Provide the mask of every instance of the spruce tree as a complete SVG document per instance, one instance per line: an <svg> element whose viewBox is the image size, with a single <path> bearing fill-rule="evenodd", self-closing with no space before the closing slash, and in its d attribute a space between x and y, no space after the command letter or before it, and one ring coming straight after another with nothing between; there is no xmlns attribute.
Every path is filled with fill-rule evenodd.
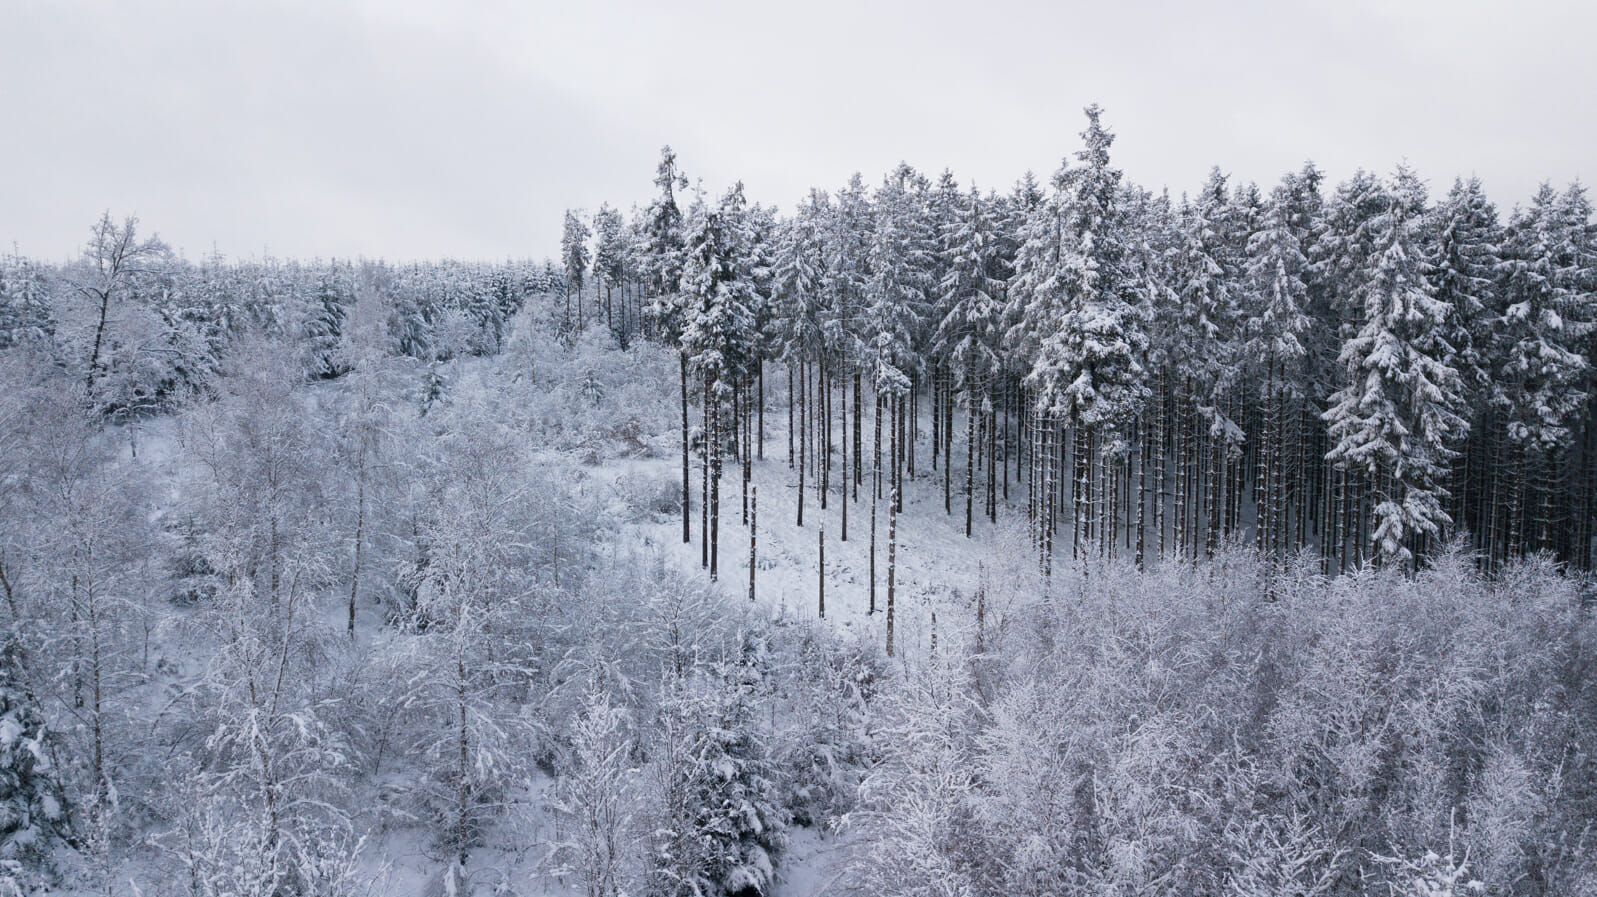
<svg viewBox="0 0 1597 897"><path fill-rule="evenodd" d="M1582 284L1574 250L1580 241L1557 193L1544 182L1530 206L1517 212L1509 226L1505 248L1504 309L1496 324L1498 369L1496 377L1506 415L1514 475L1508 525L1508 549L1516 554L1527 546L1524 513L1532 513L1534 547L1545 547L1551 539L1554 476L1551 467L1571 444L1578 416L1585 406L1590 363L1583 353L1594 322L1592 295Z"/></svg>
<svg viewBox="0 0 1597 897"><path fill-rule="evenodd" d="M684 317L680 345L690 373L699 378L706 398L706 448L711 469L709 475L710 508L709 563L712 579L718 574L719 481L722 458L722 443L730 426L724 418L725 407L733 397L735 381L747 361L752 321L750 307L754 292L737 220L744 210L741 184L729 191L716 208L696 208L685 231L682 288Z"/></svg>
<svg viewBox="0 0 1597 897"><path fill-rule="evenodd" d="M568 288L575 293L577 304L576 326L580 329L582 322L582 290L588 270L590 258L586 242L591 232L579 216L568 209L566 214L562 239L562 260ZM567 313L567 326L571 326L569 303Z"/></svg>
<svg viewBox="0 0 1597 897"><path fill-rule="evenodd" d="M1461 377L1448 363L1454 352L1442 333L1448 311L1430 280L1431 263L1424 257L1425 193L1423 185L1407 168L1399 168L1392 184L1380 187L1381 212L1370 221L1371 265L1358 296L1362 323L1338 356L1348 372L1345 384L1324 415L1333 444L1326 457L1335 465L1364 472L1372 484L1374 528L1370 537L1378 557L1387 564L1409 564L1427 536L1437 536L1451 521L1442 504L1448 493L1443 483L1455 441L1466 433Z"/></svg>

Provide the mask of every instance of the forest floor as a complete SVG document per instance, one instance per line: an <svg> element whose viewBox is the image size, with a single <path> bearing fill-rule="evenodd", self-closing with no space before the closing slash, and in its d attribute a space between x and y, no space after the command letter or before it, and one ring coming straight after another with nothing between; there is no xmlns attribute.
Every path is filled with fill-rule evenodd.
<svg viewBox="0 0 1597 897"><path fill-rule="evenodd" d="M798 525L798 471L787 466L785 433L767 433L767 459L751 464L751 484L756 501L755 598L779 620L823 618L840 630L885 645L888 606L889 502L886 495L875 503L875 602L872 610L871 581L872 508L868 464L856 498L849 491L846 538L840 472L834 472L827 506L823 511L812 482L806 474L803 527ZM893 603L896 653L906 665L920 662L930 652L934 614L943 644L973 629L977 591L985 579L989 602L1000 601L1004 583L1032 558L1022 510L1001 503L996 525L982 515L979 483L971 538L964 533L963 470L956 471L952 514L945 513L941 475L922 470L916 479L906 481L903 512L898 516ZM723 471L718 586L727 596L742 597L749 593L750 529L744 518L740 466L729 462ZM703 574L701 472L693 470L692 543L682 543L680 515L635 523L630 541L659 548L683 573ZM680 483L680 460L642 462ZM1002 610L990 602L988 612Z"/></svg>

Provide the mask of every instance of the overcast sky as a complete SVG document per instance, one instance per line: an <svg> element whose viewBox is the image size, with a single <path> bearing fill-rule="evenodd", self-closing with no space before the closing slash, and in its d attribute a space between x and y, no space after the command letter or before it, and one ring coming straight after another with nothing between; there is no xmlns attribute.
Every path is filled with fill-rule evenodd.
<svg viewBox="0 0 1597 897"><path fill-rule="evenodd" d="M685 171L715 192L742 178L752 199L789 208L812 186L835 188L857 169L872 183L901 158L931 173L950 167L963 183L1006 189L1027 168L1046 178L1077 145L1084 105L1098 101L1117 136L1113 158L1136 183L1193 190L1212 166L1267 184L1311 157L1336 181L1362 166L1386 173L1405 158L1441 193L1457 174L1478 173L1505 212L1547 179L1560 186L1597 169L1597 5L1578 1L1237 0L1203 4L1164 2L745 2L410 3L396 0L245 3L0 1L0 240L36 257L73 256L100 212L132 213L193 259L216 248L228 255L499 258L556 255L563 209L647 201L660 145L672 144Z"/></svg>

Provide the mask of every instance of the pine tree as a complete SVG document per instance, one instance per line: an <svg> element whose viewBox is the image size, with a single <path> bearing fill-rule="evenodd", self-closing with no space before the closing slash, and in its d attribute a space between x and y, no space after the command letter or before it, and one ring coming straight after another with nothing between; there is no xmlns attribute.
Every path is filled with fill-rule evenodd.
<svg viewBox="0 0 1597 897"><path fill-rule="evenodd" d="M50 738L41 709L21 680L21 642L15 627L0 633L0 873L13 863L34 863L47 856L56 840L68 834L68 817L58 772L51 763Z"/></svg>
<svg viewBox="0 0 1597 897"><path fill-rule="evenodd" d="M966 536L971 536L972 501L974 461L977 451L972 434L980 402L986 400L1002 369L1001 348L1003 318L1002 283L996 243L997 225L989 205L974 188L962 204L958 217L948 227L947 243L948 267L938 286L941 307L945 308L932 342L932 355L944 362L952 378L951 386L961 392L968 416L966 473ZM952 465L951 455L944 464Z"/></svg>
<svg viewBox="0 0 1597 897"><path fill-rule="evenodd" d="M1286 409L1302 398L1301 362L1307 352L1302 340L1309 324L1307 287L1303 279L1308 263L1290 219L1290 185L1277 186L1264 210L1259 229L1248 242L1247 274L1250 292L1254 299L1243 354L1256 376L1250 378L1264 396L1263 425L1258 479L1265 487L1254 491L1257 508L1256 541L1259 548L1274 551L1284 543L1284 497Z"/></svg>
<svg viewBox="0 0 1597 897"><path fill-rule="evenodd" d="M586 243L591 233L587 225L572 211L568 210L566 214L562 242L562 259L566 280L570 290L575 293L577 304L576 326L579 330L582 325L582 290L589 267L589 253ZM568 301L566 326L571 326L569 301Z"/></svg>
<svg viewBox="0 0 1597 897"><path fill-rule="evenodd" d="M919 334L930 305L935 235L924 213L919 176L906 164L901 163L885 180L875 195L875 227L870 246L870 269L862 332L867 340L874 390L879 400L886 399L890 413L888 475L897 510L901 510L902 492L900 488L910 451L908 444L914 429L910 408L914 385L923 361L917 351Z"/></svg>
<svg viewBox="0 0 1597 897"><path fill-rule="evenodd" d="M1490 316L1500 313L1497 284L1502 275L1501 247L1503 234L1495 207L1486 198L1479 178L1466 180L1456 179L1448 195L1435 209L1434 279L1438 298L1449 307L1446 334L1456 354L1451 364L1460 372L1469 397L1481 396L1489 387L1492 372Z"/></svg>
<svg viewBox="0 0 1597 897"><path fill-rule="evenodd" d="M626 251L624 220L620 212L612 209L606 202L594 216L593 228L596 239L592 260L592 268L596 283L596 291L601 285L605 291L604 302L607 326L614 332L622 332L616 323L612 301L614 289L623 283L626 263Z"/></svg>
<svg viewBox="0 0 1597 897"><path fill-rule="evenodd" d="M1551 537L1552 471L1559 453L1571 445L1578 416L1585 403L1589 363L1583 353L1594 322L1592 295L1580 282L1572 250L1578 243L1555 191L1544 183L1529 208L1520 210L1510 222L1505 249L1504 311L1496 324L1498 369L1496 378L1507 417L1507 435L1514 453L1513 469L1520 472L1513 489L1508 527L1510 552L1522 551L1525 543L1521 517L1524 507L1525 475L1537 476L1540 498L1535 513L1535 546L1546 547Z"/></svg>
<svg viewBox="0 0 1597 897"><path fill-rule="evenodd" d="M1371 269L1363 279L1360 300L1362 322L1355 336L1345 343L1339 358L1347 368L1347 380L1324 415L1333 444L1326 457L1344 468L1362 470L1374 486L1374 529L1370 537L1381 561L1405 565L1414 559L1422 536L1438 536L1451 521L1442 504L1447 495L1443 482L1455 442L1468 430L1462 416L1462 382L1457 371L1446 363L1453 353L1442 332L1448 311L1429 280L1430 262L1423 257L1424 185L1406 168L1399 168L1392 185L1380 188L1384 210L1370 222Z"/></svg>
<svg viewBox="0 0 1597 897"><path fill-rule="evenodd" d="M54 332L54 324L51 318L48 274L44 266L14 253L0 259L0 351L17 345L44 341Z"/></svg>
<svg viewBox="0 0 1597 897"><path fill-rule="evenodd" d="M751 302L755 292L747 266L746 248L739 232L738 217L745 212L741 183L727 193L717 208L696 208L685 232L682 288L684 316L680 345L690 373L700 379L706 398L706 449L711 470L709 483L710 499L709 567L713 579L718 572L719 481L725 428L724 407L733 398L735 381L745 367L749 354L748 340L752 329Z"/></svg>
<svg viewBox="0 0 1597 897"><path fill-rule="evenodd" d="M681 289L682 270L684 262L681 212L675 198L675 190L685 188L688 182L678 169L674 152L666 145L662 151L654 183L661 191L648 209L644 226L643 265L648 274L654 296L648 310L656 337L679 348L679 368L682 477L681 484L682 540L685 545L691 541L690 447L688 413L688 356L681 346L685 314Z"/></svg>
<svg viewBox="0 0 1597 897"><path fill-rule="evenodd" d="M1363 319L1362 297L1374 253L1372 222L1384 212L1387 202L1381 179L1362 170L1340 185L1325 205L1313 238L1310 275L1318 290L1310 289L1314 301L1311 314L1317 325L1310 363L1328 410L1334 394L1347 387L1347 366L1340 358L1345 342L1356 336ZM1335 559L1340 571L1363 560L1365 543L1361 534L1364 529L1365 477L1358 469L1340 467L1327 460L1334 494L1326 499L1325 557ZM1330 448L1328 433L1326 451Z"/></svg>
<svg viewBox="0 0 1597 897"><path fill-rule="evenodd" d="M1018 303L1018 320L1006 338L1030 363L1025 383L1032 392L1040 427L1054 429L1069 421L1076 426L1076 540L1081 540L1091 500L1089 462L1094 440L1101 440L1104 457L1119 457L1126 449L1124 433L1147 393L1141 362L1146 350L1146 337L1135 292L1140 286L1127 271L1119 198L1120 172L1110 166L1109 149L1114 136L1101 125L1099 107L1090 106L1077 166L1064 165L1054 179L1055 192L1027 225L1026 240L1019 253L1011 303Z"/></svg>
<svg viewBox="0 0 1597 897"><path fill-rule="evenodd" d="M304 324L302 337L305 342L310 376L321 378L338 377L349 370L347 360L341 356L340 345L346 320L355 301L353 273L348 266L335 262L317 270L309 311Z"/></svg>
<svg viewBox="0 0 1597 897"><path fill-rule="evenodd" d="M761 670L744 657L739 662L716 664L707 679L675 683L662 702L654 763L658 810L651 837L651 893L681 897L715 894L758 895L770 892L775 862L786 845L788 817L778 798L775 769L766 745L756 726L755 697L761 685Z"/></svg>
<svg viewBox="0 0 1597 897"><path fill-rule="evenodd" d="M1455 353L1449 363L1460 372L1471 425L1468 445L1455 461L1452 481L1454 521L1472 532L1476 545L1490 559L1495 556L1497 543L1493 526L1497 513L1495 494L1505 472L1502 464L1488 463L1488 457L1502 457L1505 430L1494 402L1496 398L1493 324L1503 313L1500 283L1503 274L1502 245L1504 234L1495 208L1487 199L1478 178L1456 179L1447 197L1437 205L1433 216L1431 257L1436 261L1433 274L1438 299L1448 307L1445 336Z"/></svg>

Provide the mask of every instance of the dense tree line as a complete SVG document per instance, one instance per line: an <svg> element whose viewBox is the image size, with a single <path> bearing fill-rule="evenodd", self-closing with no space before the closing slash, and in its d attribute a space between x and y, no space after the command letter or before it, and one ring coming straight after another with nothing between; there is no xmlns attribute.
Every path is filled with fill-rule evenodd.
<svg viewBox="0 0 1597 897"><path fill-rule="evenodd" d="M176 255L158 237L141 238L136 217L117 222L107 213L95 226L79 260L55 266L12 254L0 259L0 348L32 352L82 377L87 400L111 419L129 420L178 407L186 397L206 392L226 364L229 350L247 336L283 341L293 346L297 363L310 378L333 378L347 373L352 365L341 349L361 292L377 295L383 320L369 338L384 353L435 364L457 356L498 352L511 318L529 295L564 291L565 280L551 263L511 262L496 265L452 262L392 265L381 262L265 260L230 262L215 254L195 264Z"/></svg>
<svg viewBox="0 0 1597 897"><path fill-rule="evenodd" d="M1211 556L1224 540L1248 541L1278 562L1306 548L1337 572L1368 562L1409 566L1466 531L1485 568L1540 550L1589 570L1597 515L1597 233L1584 187L1543 188L1504 219L1476 179L1458 180L1433 203L1421 178L1403 166L1385 178L1361 171L1329 192L1312 163L1269 188L1231 184L1218 167L1193 195L1156 194L1126 181L1111 160L1112 135L1091 107L1083 145L1043 188L1028 174L1008 193L962 189L947 171L936 180L900 164L872 191L858 175L833 195L817 189L788 216L744 201L740 187L718 201L696 194L684 211L676 194L687 182L668 148L659 169L660 196L623 228L607 206L596 218L597 249L613 273L586 303L627 337L638 330L682 351L683 428L691 399L702 407L705 495L715 501L723 448L749 453L741 438L764 409L764 362L785 364L794 393L789 462L823 508L839 488L852 501L869 472L871 506L917 476L917 451L927 437L949 514L958 485L966 516L996 517L1003 496L1022 488L1041 567L1049 570L1067 539L1070 556ZM565 234L565 279L574 296L585 288L587 226L570 215ZM612 281L639 303L612 322ZM712 532L703 553L708 567L717 555Z"/></svg>

